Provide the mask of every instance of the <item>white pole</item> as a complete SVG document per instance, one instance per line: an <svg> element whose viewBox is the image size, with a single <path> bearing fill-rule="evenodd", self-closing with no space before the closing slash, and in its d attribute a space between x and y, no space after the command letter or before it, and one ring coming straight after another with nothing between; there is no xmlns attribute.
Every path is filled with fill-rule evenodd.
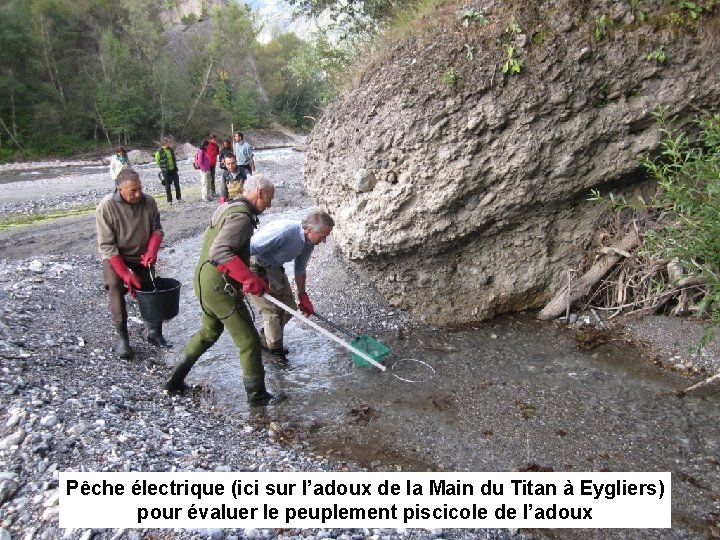
<svg viewBox="0 0 720 540"><path fill-rule="evenodd" d="M298 311L291 308L270 295L266 293L263 298L283 309L298 319L317 330L327 337L333 340L347 349L356 354L371 364L383 371L386 371L386 366L384 366L373 359L364 352L357 349L309 319L303 315Z"/></svg>

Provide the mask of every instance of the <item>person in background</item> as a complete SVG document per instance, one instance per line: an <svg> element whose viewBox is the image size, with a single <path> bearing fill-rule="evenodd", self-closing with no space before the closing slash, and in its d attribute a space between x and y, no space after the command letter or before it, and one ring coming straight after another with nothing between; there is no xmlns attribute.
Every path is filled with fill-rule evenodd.
<svg viewBox="0 0 720 540"><path fill-rule="evenodd" d="M324 243L332 231L335 224L333 218L325 211L313 208L302 221L280 219L273 221L258 231L250 241L250 268L253 273L268 281L271 295L295 310L298 306L302 313L309 317L315 311L306 290L306 267L316 245ZM261 344L263 349L285 361L288 352L283 343L283 328L292 317L287 312L263 297L250 296L250 300L260 313L263 320L263 329L261 333ZM289 281L284 269L284 263L294 261L294 276L298 300L296 305Z"/></svg>
<svg viewBox="0 0 720 540"><path fill-rule="evenodd" d="M233 151L232 142L230 139L223 139L223 146L220 150L218 157L221 169L225 170L226 166L224 160L226 156L230 155L234 155Z"/></svg>
<svg viewBox="0 0 720 540"><path fill-rule="evenodd" d="M244 183L247 177L244 169L238 168L235 156L230 153L225 159L225 169L221 178L219 204L230 201L242 194Z"/></svg>
<svg viewBox="0 0 720 540"><path fill-rule="evenodd" d="M246 181L242 195L233 201L217 207L205 232L200 255L194 274L194 289L201 306L202 327L191 337L164 388L169 393L182 392L187 388L184 381L195 363L220 337L224 330L228 331L238 350L247 400L251 406L272 404L276 399L266 389L259 336L244 300L247 297L261 296L269 290L267 284L249 270L250 240L258 223L259 215L270 206L275 193L274 184L263 175L257 175Z"/></svg>
<svg viewBox="0 0 720 540"><path fill-rule="evenodd" d="M194 158L195 168L200 170L201 192L201 199L207 201L213 200L214 187L211 189L211 180L210 171L211 163L207 151L209 140L203 140Z"/></svg>
<svg viewBox="0 0 720 540"><path fill-rule="evenodd" d="M172 138L166 137L162 139L162 146L156 151L154 155L156 163L160 168L166 192L167 202L172 205L172 187L174 184L175 190L176 200L181 203L181 194L178 167L177 162L172 144Z"/></svg>
<svg viewBox="0 0 720 540"><path fill-rule="evenodd" d="M243 133L238 131L234 134L233 153L235 154L239 168L243 168L248 176L256 172L253 149L251 145L245 141Z"/></svg>
<svg viewBox="0 0 720 540"><path fill-rule="evenodd" d="M113 182L117 177L119 173L122 169L128 168L132 168L132 164L130 162L126 151L124 147L120 146L116 148L116 155L113 156L110 161L110 172Z"/></svg>
<svg viewBox="0 0 720 540"><path fill-rule="evenodd" d="M137 290L151 284L150 267L156 263L158 253L163 237L160 215L154 197L143 194L139 174L131 168L121 169L115 181L116 190L102 199L96 210L96 222L98 246L102 261L102 268L105 288L108 292L110 313L117 332L115 351L120 358L129 358L132 354L127 327L127 311L125 297L127 292L134 296ZM147 342L159 347L170 348L162 333L162 322L147 322Z"/></svg>
<svg viewBox="0 0 720 540"><path fill-rule="evenodd" d="M220 150L215 134L210 134L208 145L206 151L210 160L210 188L212 199L217 197L215 186L216 165Z"/></svg>

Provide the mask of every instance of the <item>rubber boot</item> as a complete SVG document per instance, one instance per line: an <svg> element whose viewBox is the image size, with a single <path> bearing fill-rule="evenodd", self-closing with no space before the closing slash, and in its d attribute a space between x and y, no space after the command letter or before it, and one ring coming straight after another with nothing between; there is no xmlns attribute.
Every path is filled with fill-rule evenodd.
<svg viewBox="0 0 720 540"><path fill-rule="evenodd" d="M117 335L115 347L115 352L120 358L125 359L132 357L133 352L129 344L129 337L127 327L127 321L119 323L116 323L116 331Z"/></svg>
<svg viewBox="0 0 720 540"><path fill-rule="evenodd" d="M162 322L147 322L148 333L147 336L147 341L152 344L158 347L168 349L172 347L165 339L162 333Z"/></svg>
<svg viewBox="0 0 720 540"><path fill-rule="evenodd" d="M286 355L289 349L286 348L281 347L277 348L269 348L265 350L274 357L276 357L278 362L284 364L288 363L288 359Z"/></svg>
<svg viewBox="0 0 720 540"><path fill-rule="evenodd" d="M264 377L262 378L243 378L243 381L247 395L248 404L252 407L259 406L273 405L286 399L285 395L281 393L277 395L270 394L266 389L265 384Z"/></svg>
<svg viewBox="0 0 720 540"><path fill-rule="evenodd" d="M183 392L189 388L184 381L185 378L191 370L197 358L192 358L187 356L183 353L178 364L174 369L170 377L163 386L164 390L172 394Z"/></svg>
<svg viewBox="0 0 720 540"><path fill-rule="evenodd" d="M289 354L289 349L283 346L282 341L278 347L274 348L269 348L264 334L264 330L262 328L260 331L260 336L261 348L272 355L280 357L282 361L287 361L286 355Z"/></svg>

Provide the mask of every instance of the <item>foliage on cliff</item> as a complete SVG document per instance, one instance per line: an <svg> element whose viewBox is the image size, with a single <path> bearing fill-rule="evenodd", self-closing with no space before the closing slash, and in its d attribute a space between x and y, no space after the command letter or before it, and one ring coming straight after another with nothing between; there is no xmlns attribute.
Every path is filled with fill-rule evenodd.
<svg viewBox="0 0 720 540"><path fill-rule="evenodd" d="M710 317L716 323L720 322L720 114L705 114L697 118L693 134L677 129L666 115L659 111L657 115L663 137L658 155L644 157L644 164L650 176L656 183L656 190L646 199L640 195L629 197L611 192L606 197L595 191L592 198L610 203L617 212L619 222L631 225L642 233L643 243L636 254L629 256L600 283L590 297L589 304L618 314L630 311L649 313L695 314Z"/></svg>

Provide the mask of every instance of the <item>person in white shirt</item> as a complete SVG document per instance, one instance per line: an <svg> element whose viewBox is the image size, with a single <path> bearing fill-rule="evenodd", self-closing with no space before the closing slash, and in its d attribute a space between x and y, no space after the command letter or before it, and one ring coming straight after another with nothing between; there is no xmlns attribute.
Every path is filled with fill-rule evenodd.
<svg viewBox="0 0 720 540"><path fill-rule="evenodd" d="M121 146L116 149L116 155L111 158L110 163L110 172L113 182L117 177L120 171L127 168L132 168L132 164L130 162L126 151L124 147Z"/></svg>

